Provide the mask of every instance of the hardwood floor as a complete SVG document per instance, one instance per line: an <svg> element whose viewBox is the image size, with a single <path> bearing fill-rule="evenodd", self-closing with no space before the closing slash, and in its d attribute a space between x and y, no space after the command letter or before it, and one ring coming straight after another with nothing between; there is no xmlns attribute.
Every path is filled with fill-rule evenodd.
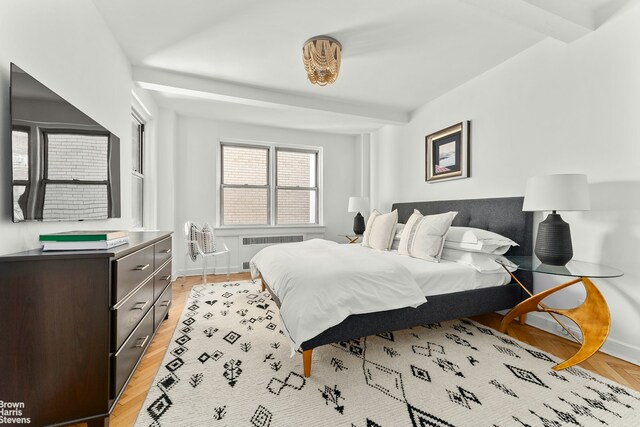
<svg viewBox="0 0 640 427"><path fill-rule="evenodd" d="M168 318L161 326L113 412L110 418L110 426L115 427L131 426L135 421L138 413L141 409L147 394L168 346L190 290L194 284L199 284L202 280L200 276L195 277L180 278L173 283L173 302ZM640 366L635 365L600 352L598 352L588 360L579 365L584 368L631 388L640 391ZM512 322L508 332L511 336L545 351L565 359L577 351L578 345L565 339L527 325L520 325L516 322ZM499 328L503 316L493 313L474 317L475 321L495 329ZM209 275L208 282L226 282L226 275ZM248 280L250 277L248 273L231 274L230 280ZM86 425L82 424L77 427Z"/></svg>

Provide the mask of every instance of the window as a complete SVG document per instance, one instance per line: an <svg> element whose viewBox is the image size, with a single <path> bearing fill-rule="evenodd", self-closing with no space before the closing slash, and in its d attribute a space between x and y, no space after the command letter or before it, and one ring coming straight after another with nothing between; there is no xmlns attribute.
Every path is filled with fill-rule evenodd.
<svg viewBox="0 0 640 427"><path fill-rule="evenodd" d="M27 198L29 197L30 183L30 164L29 160L30 146L30 129L27 127L14 126L12 130L12 168L13 184L13 217L14 221L19 221L24 220L27 216Z"/></svg>
<svg viewBox="0 0 640 427"><path fill-rule="evenodd" d="M317 177L317 151L295 151L291 149L276 148L276 224L317 224L317 202L318 198Z"/></svg>
<svg viewBox="0 0 640 427"><path fill-rule="evenodd" d="M132 201L132 219L134 228L143 228L144 176L144 125L134 112L132 115Z"/></svg>
<svg viewBox="0 0 640 427"><path fill-rule="evenodd" d="M43 130L45 162L43 185L44 189L42 216L43 220L55 220L72 218L95 219L107 219L110 211L110 186L108 176L109 136L100 133L82 132L75 130L56 130Z"/></svg>
<svg viewBox="0 0 640 427"><path fill-rule="evenodd" d="M222 142L221 147L221 186L220 191L221 225L301 225L318 223L318 202L319 198L318 177L318 160L319 150L306 150L270 145L254 145Z"/></svg>

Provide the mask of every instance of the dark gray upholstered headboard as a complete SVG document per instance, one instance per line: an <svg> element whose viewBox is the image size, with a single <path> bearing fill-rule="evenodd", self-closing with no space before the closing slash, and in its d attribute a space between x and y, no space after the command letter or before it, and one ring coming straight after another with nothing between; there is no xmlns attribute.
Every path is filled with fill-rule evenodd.
<svg viewBox="0 0 640 427"><path fill-rule="evenodd" d="M471 199L465 200L431 201L398 203L392 204L392 209L398 209L398 221L405 224L415 208L424 215L428 215L452 211L457 211L458 213L453 222L452 226L462 226L473 227L488 230L500 234L517 242L520 246L511 248L506 255L533 255L533 238L532 234L533 222L533 213L522 211L523 197L509 197L505 198Z"/></svg>

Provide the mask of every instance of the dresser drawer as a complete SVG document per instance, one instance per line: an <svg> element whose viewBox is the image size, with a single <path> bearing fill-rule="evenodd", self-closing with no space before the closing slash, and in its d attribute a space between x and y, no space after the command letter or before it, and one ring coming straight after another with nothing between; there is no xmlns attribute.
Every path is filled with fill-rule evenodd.
<svg viewBox="0 0 640 427"><path fill-rule="evenodd" d="M115 398L119 393L128 380L135 367L149 343L153 334L153 314L154 310L149 310L146 315L133 332L114 356L112 356L112 378L111 399Z"/></svg>
<svg viewBox="0 0 640 427"><path fill-rule="evenodd" d="M172 262L168 262L154 277L154 301L157 300L160 295L164 290L171 282L172 266Z"/></svg>
<svg viewBox="0 0 640 427"><path fill-rule="evenodd" d="M172 287L168 285L167 287L160 297L159 297L154 306L154 331L157 329L164 319L171 305L172 299Z"/></svg>
<svg viewBox="0 0 640 427"><path fill-rule="evenodd" d="M150 246L115 261L116 264L115 269L116 273L115 282L116 283L113 301L114 306L154 272L154 246Z"/></svg>
<svg viewBox="0 0 640 427"><path fill-rule="evenodd" d="M153 308L154 295L153 291L154 285L153 279L149 279L145 284L134 293L114 307L113 314L113 330L112 350L115 351L122 345L131 332L149 310Z"/></svg>
<svg viewBox="0 0 640 427"><path fill-rule="evenodd" d="M172 239L173 238L169 237L159 242L154 245L155 249L155 264L154 269L158 268L172 256Z"/></svg>

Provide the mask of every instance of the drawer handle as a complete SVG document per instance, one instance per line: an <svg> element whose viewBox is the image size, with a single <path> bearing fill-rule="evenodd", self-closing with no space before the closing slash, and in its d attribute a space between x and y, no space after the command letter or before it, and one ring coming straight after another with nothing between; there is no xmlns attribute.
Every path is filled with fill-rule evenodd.
<svg viewBox="0 0 640 427"><path fill-rule="evenodd" d="M169 281L171 279L171 275L169 275L161 277L162 280Z"/></svg>
<svg viewBox="0 0 640 427"><path fill-rule="evenodd" d="M165 307L169 306L170 301L164 301L161 305L160 303L160 307Z"/></svg>
<svg viewBox="0 0 640 427"><path fill-rule="evenodd" d="M149 303L149 301L145 301L147 302L139 302L134 305L132 309L133 310L144 310L144 309ZM138 306L141 304L142 304L142 306Z"/></svg>
<svg viewBox="0 0 640 427"><path fill-rule="evenodd" d="M143 271L148 268L150 264L145 264L147 265L140 265L135 268L135 270L142 271Z"/></svg>
<svg viewBox="0 0 640 427"><path fill-rule="evenodd" d="M166 250L162 250L161 253L165 254L169 254L173 251L170 249L164 249Z"/></svg>
<svg viewBox="0 0 640 427"><path fill-rule="evenodd" d="M134 346L134 348L143 348L147 341L149 337L149 335L148 335L143 338L138 338L138 341L142 340L142 343Z"/></svg>

